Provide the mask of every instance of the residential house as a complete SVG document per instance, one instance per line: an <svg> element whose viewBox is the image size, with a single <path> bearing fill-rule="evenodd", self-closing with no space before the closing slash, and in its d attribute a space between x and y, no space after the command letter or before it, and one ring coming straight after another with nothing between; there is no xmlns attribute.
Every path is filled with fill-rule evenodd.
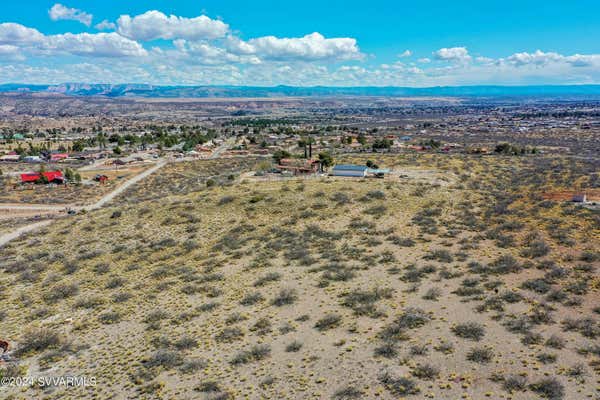
<svg viewBox="0 0 600 400"><path fill-rule="evenodd" d="M318 160L302 159L281 159L280 163L276 168L281 171L287 171L293 173L294 175L315 173L319 171L320 163Z"/></svg>
<svg viewBox="0 0 600 400"><path fill-rule="evenodd" d="M60 184L64 183L64 177L61 171L48 171L40 174L36 172L21 174L21 183L38 183L42 178L43 175L49 183L53 183Z"/></svg>

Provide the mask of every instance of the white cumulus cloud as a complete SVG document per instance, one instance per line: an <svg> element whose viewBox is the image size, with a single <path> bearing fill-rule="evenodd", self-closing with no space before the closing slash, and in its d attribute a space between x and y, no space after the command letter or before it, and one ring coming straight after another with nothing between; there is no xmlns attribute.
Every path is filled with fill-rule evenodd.
<svg viewBox="0 0 600 400"><path fill-rule="evenodd" d="M350 38L326 38L321 34L317 32L298 38L280 38L273 36L268 36L250 39L249 41L245 42L238 39L229 39L229 51L240 54L253 54L262 59L279 61L290 60L312 61L319 60L354 60L364 58L357 45L356 39Z"/></svg>
<svg viewBox="0 0 600 400"><path fill-rule="evenodd" d="M509 63L517 66L530 65L535 65L542 66L552 62L560 61L564 58L560 54L552 52L546 53L538 50L533 53L521 52L523 53L516 53L508 57L506 60Z"/></svg>
<svg viewBox="0 0 600 400"><path fill-rule="evenodd" d="M97 30L114 30L117 28L115 23L109 21L105 19L105 20L102 21L94 26Z"/></svg>
<svg viewBox="0 0 600 400"><path fill-rule="evenodd" d="M0 45L0 60L17 61L21 61L25 59L25 58L21 52L19 47L11 45Z"/></svg>
<svg viewBox="0 0 600 400"><path fill-rule="evenodd" d="M41 42L44 38L44 35L35 29L26 27L22 25L14 23L0 23L0 44L19 45L27 45Z"/></svg>
<svg viewBox="0 0 600 400"><path fill-rule="evenodd" d="M177 51L173 56L181 59L190 64L204 64L211 65L232 63L253 64L259 64L260 60L257 56L242 54L234 54L223 48L218 47L206 42L192 42L181 39L176 39L173 43Z"/></svg>
<svg viewBox="0 0 600 400"><path fill-rule="evenodd" d="M237 54L243 54L248 55L256 53L256 48L252 45L246 42L235 36L229 35L225 40L225 47L231 52Z"/></svg>
<svg viewBox="0 0 600 400"><path fill-rule="evenodd" d="M96 57L138 57L147 55L147 52L140 43L122 36L116 33L82 33L76 34L68 33L53 35L45 35L34 29L13 23L2 23L0 27L0 45L17 47L20 52L26 52L36 55L45 56L59 54L69 54ZM3 52L7 52L10 47L5 47Z"/></svg>
<svg viewBox="0 0 600 400"><path fill-rule="evenodd" d="M159 11L154 10L132 17L128 15L121 15L117 22L118 31L121 35L134 40L145 41L149 41L159 39L164 39L168 40L177 39L197 40L206 39L214 39L224 37L229 29L228 25L221 21L212 19L204 15L193 18L189 18L172 15L168 16Z"/></svg>
<svg viewBox="0 0 600 400"><path fill-rule="evenodd" d="M471 58L466 47L454 47L450 48L442 48L438 50L434 53L435 58L439 60L455 62L470 62Z"/></svg>
<svg viewBox="0 0 600 400"><path fill-rule="evenodd" d="M507 63L518 67L529 66L543 67L555 64L568 64L574 67L587 67L600 66L600 54L596 54L586 55L576 54L569 56L562 55L555 52L545 52L538 50L532 53L525 52L516 53L504 59L499 60L499 64Z"/></svg>
<svg viewBox="0 0 600 400"><path fill-rule="evenodd" d="M85 33L75 34L69 33L47 36L45 40L44 50L61 52L65 52L76 55L89 55L99 57L141 57L147 55L147 52L139 43L121 36L113 32L111 33L101 33L93 34Z"/></svg>
<svg viewBox="0 0 600 400"><path fill-rule="evenodd" d="M49 16L53 21L64 20L70 20L77 21L89 27L92 23L93 15L81 10L67 7L57 2L49 11Z"/></svg>

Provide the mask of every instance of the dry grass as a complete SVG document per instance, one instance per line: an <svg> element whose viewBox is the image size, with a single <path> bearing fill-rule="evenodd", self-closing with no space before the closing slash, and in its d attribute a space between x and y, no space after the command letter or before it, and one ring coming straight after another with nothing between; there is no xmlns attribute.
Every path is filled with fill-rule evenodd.
<svg viewBox="0 0 600 400"><path fill-rule="evenodd" d="M19 352L21 370L2 368L3 374L36 375L40 368L51 366L51 375L94 375L100 383L95 389L58 387L47 398L292 398L481 398L496 398L511 391L515 399L538 397L577 399L596 395L598 340L599 240L598 215L585 209L538 199L539 186L561 185L567 179L590 184L590 168L583 162L545 159L384 156L374 161L383 166L436 169L440 176L461 176L460 180L442 185L400 179L380 180L323 179L262 182L227 181L210 187L189 177L174 181L154 180L131 191L130 202L60 221L36 235L25 237L3 249L0 294L3 299L2 334ZM40 393L33 388L6 392L16 398L38 398ZM512 236L514 241L498 246L498 234ZM546 255L535 252L541 239L548 247ZM573 243L565 246L565 237L554 235L558 226ZM563 174L563 179L548 171L549 166ZM168 178L178 171L167 171Z"/></svg>

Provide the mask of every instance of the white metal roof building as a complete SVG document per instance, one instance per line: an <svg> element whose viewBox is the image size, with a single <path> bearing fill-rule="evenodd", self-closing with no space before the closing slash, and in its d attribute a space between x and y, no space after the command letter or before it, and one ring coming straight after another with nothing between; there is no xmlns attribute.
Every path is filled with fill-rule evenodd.
<svg viewBox="0 0 600 400"><path fill-rule="evenodd" d="M332 170L331 175L334 176L360 177L366 177L369 168L365 166L351 165L336 165Z"/></svg>

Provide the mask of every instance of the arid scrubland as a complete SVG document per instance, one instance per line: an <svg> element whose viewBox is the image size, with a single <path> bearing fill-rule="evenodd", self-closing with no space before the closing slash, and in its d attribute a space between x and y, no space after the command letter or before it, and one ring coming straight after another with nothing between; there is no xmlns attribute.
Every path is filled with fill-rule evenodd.
<svg viewBox="0 0 600 400"><path fill-rule="evenodd" d="M254 166L249 160L230 159L168 165L164 171L126 193L112 207L64 219L1 250L2 335L13 339L19 364L2 366L2 376L75 375L95 376L98 384L92 387L9 388L1 396L15 399L242 398L319 399L404 398L471 399L598 399L600 359L600 277L600 214L571 203L543 200L544 192L598 186L598 164L591 161L551 157L366 156L337 161L364 163L368 158L396 172L390 179L293 179L259 182L239 178L239 173Z"/></svg>

